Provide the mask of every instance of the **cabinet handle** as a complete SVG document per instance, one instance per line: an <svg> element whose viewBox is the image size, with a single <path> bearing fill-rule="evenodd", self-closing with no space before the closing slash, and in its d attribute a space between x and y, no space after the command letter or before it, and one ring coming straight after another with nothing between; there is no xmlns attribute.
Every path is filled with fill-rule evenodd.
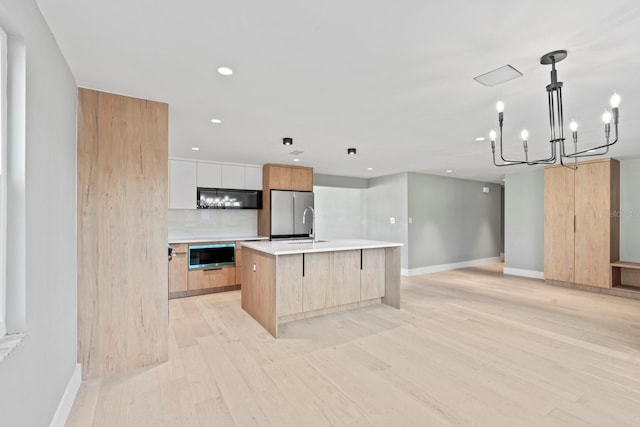
<svg viewBox="0 0 640 427"><path fill-rule="evenodd" d="M302 277L305 277L305 255L303 252L302 257Z"/></svg>
<svg viewBox="0 0 640 427"><path fill-rule="evenodd" d="M360 252L360 270L364 269L363 268L363 249L361 249Z"/></svg>
<svg viewBox="0 0 640 427"><path fill-rule="evenodd" d="M213 268L206 268L202 270L204 271L213 271L222 270L222 267L215 267Z"/></svg>

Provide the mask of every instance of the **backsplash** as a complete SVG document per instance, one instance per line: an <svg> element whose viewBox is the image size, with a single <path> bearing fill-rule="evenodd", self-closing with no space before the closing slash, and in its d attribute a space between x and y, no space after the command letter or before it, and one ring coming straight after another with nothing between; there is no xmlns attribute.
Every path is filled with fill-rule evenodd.
<svg viewBox="0 0 640 427"><path fill-rule="evenodd" d="M209 235L217 237L230 237L253 236L257 236L257 210L226 210L204 209L168 209L168 228L169 235L180 236L196 236Z"/></svg>

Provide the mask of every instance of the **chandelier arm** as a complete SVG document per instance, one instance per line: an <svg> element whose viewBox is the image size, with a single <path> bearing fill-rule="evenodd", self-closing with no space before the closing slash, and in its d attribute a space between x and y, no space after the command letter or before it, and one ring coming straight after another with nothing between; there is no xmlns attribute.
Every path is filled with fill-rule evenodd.
<svg viewBox="0 0 640 427"><path fill-rule="evenodd" d="M500 156L501 160L506 164L500 165L502 166L506 166L518 164L527 164L527 161L515 160L509 160L504 158L503 153L503 149L502 124L502 120L499 121L500 139ZM494 163L495 165L495 160Z"/></svg>
<svg viewBox="0 0 640 427"><path fill-rule="evenodd" d="M611 146L615 144L618 140L618 127L619 126L615 125L615 138L613 142L609 143L596 147L565 155L564 157L570 158L589 157L598 156L606 154ZM593 153L593 150L597 150L605 148L607 150L603 153Z"/></svg>
<svg viewBox="0 0 640 427"><path fill-rule="evenodd" d="M493 159L494 165L500 167L505 166L509 166L523 164L531 165L546 164L554 164L556 161L556 157L555 142L551 141L551 156L545 159L528 160L528 153L525 147L525 161L519 160L513 160L505 159L503 155L502 119L499 122L499 127L500 133L499 137L500 141L500 157L503 163L501 164L496 163L495 156L495 147L493 143L492 145Z"/></svg>

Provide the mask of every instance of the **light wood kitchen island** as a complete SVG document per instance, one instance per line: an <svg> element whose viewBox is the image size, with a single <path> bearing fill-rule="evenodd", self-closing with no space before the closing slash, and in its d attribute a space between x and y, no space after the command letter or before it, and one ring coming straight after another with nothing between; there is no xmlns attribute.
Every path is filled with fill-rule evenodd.
<svg viewBox="0 0 640 427"><path fill-rule="evenodd" d="M244 244L242 269L241 306L247 312L275 337L278 337L278 325L295 320L378 303L386 304L396 308L400 308L400 251L402 244L367 240L336 240L328 242L305 243L293 242L253 242Z"/></svg>

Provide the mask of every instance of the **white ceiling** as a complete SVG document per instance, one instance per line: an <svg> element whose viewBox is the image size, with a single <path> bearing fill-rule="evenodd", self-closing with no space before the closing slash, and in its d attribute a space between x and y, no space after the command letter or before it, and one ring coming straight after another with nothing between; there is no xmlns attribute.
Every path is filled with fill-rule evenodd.
<svg viewBox="0 0 640 427"><path fill-rule="evenodd" d="M299 164L311 166L319 173L369 178L408 170L444 174L445 169L454 169L450 176L499 182L504 173L527 169L497 168L492 165L489 143L474 140L497 126L496 100L505 101L505 141L508 156L521 156L520 130L528 128L531 157L547 155L549 134L546 91L550 68L539 64L539 56L553 50L568 49L569 57L558 65L559 80L564 81L565 117L579 121L581 148L602 143L601 114L614 88L621 96L621 139L609 154L618 157L640 156L640 1L539 0L531 3L502 0L429 2L422 0L381 1L217 0L36 0L80 86L164 102L170 104L170 156L249 164L292 163L291 150L304 150ZM525 76L492 88L480 85L472 78L509 63ZM232 67L234 75L226 78L215 71L220 66ZM281 145L284 136L294 138L292 148ZM357 147L358 156L346 156L347 147ZM223 120L222 125L209 122L213 117Z"/></svg>

